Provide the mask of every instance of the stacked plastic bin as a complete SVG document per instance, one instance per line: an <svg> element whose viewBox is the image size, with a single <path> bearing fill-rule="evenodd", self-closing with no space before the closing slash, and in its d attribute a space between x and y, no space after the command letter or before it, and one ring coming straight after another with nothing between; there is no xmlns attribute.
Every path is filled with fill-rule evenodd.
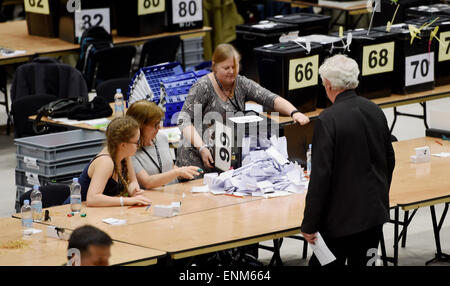
<svg viewBox="0 0 450 286"><path fill-rule="evenodd" d="M102 132L83 130L74 130L70 131L15 139L17 164L15 172L16 182L16 210L20 211L19 200L21 195L36 185L44 186L53 183L70 183L73 177L78 177L84 168L95 155L101 151L106 136Z"/></svg>
<svg viewBox="0 0 450 286"><path fill-rule="evenodd" d="M161 100L160 104L159 104L164 111L165 115L163 122L163 127L174 126L177 124L177 118L178 112L180 112L191 87L197 80L208 73L210 72L206 70L201 70L199 71L192 71L188 72L178 75L168 77L161 79Z"/></svg>
<svg viewBox="0 0 450 286"><path fill-rule="evenodd" d="M192 38L188 38L183 40L185 60L185 70L193 70L195 66L196 66L204 61L203 38L204 37L196 37ZM178 49L176 58L178 62L182 62L182 51L181 47Z"/></svg>
<svg viewBox="0 0 450 286"><path fill-rule="evenodd" d="M182 67L177 61L172 63L165 63L157 65L141 68L134 76L129 86L128 95L128 99L129 105L136 101L144 99L155 102L157 105L160 100L160 83L162 78L170 76L178 75L183 73Z"/></svg>

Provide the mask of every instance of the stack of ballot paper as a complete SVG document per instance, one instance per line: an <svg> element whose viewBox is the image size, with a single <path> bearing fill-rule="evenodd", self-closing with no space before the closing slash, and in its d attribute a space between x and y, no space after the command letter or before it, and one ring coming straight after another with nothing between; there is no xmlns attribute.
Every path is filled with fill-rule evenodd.
<svg viewBox="0 0 450 286"><path fill-rule="evenodd" d="M244 196L248 195L268 198L288 195L294 193L303 193L307 188L308 181L303 177L303 169L296 163L290 162L287 158L287 145L285 137L280 138L272 137L270 146L264 150L250 150L245 156L242 163L242 167L235 170L230 170L220 174L215 173L205 174L204 183L209 188L196 188L191 192L205 192L208 190L214 194L231 194L240 196Z"/></svg>

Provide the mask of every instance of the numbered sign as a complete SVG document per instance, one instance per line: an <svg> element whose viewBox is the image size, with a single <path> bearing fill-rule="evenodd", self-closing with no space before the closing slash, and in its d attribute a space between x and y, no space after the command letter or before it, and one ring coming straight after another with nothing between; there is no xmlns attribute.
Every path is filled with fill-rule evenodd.
<svg viewBox="0 0 450 286"><path fill-rule="evenodd" d="M178 24L188 22L202 21L202 0L172 0L172 17L173 24Z"/></svg>
<svg viewBox="0 0 450 286"><path fill-rule="evenodd" d="M446 61L450 60L450 31L446 31L448 32L441 32L439 37L442 44L439 45L439 55L438 60L439 62Z"/></svg>
<svg viewBox="0 0 450 286"><path fill-rule="evenodd" d="M366 76L388 72L392 72L394 67L394 60L395 42L390 42L386 43L380 44L375 45L363 46L362 71L362 76Z"/></svg>
<svg viewBox="0 0 450 286"><path fill-rule="evenodd" d="M75 37L77 38L81 37L84 31L89 28L95 26L100 26L110 33L111 33L110 22L110 8L99 8L97 9L88 9L79 11L75 11Z"/></svg>
<svg viewBox="0 0 450 286"><path fill-rule="evenodd" d="M41 14L49 15L50 14L49 5L49 0L24 0L25 11L27 12Z"/></svg>
<svg viewBox="0 0 450 286"><path fill-rule="evenodd" d="M405 59L405 86L410 86L434 81L434 52L426 53L418 55L407 57Z"/></svg>
<svg viewBox="0 0 450 286"><path fill-rule="evenodd" d="M215 124L215 158L214 156L215 167L219 169L224 171L228 171L231 167L232 141L231 142L232 136L232 129L218 121L216 121Z"/></svg>
<svg viewBox="0 0 450 286"><path fill-rule="evenodd" d="M309 86L313 86L318 84L318 78L319 56L317 55L309 57L303 58L290 60L289 65L289 90L291 90L308 87Z"/></svg>
<svg viewBox="0 0 450 286"><path fill-rule="evenodd" d="M138 0L138 16L139 16L156 13L164 12L165 10L165 0Z"/></svg>

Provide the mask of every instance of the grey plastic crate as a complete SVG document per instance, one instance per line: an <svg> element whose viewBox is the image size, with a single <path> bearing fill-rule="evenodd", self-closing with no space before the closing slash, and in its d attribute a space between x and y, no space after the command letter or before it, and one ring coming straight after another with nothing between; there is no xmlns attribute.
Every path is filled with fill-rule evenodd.
<svg viewBox="0 0 450 286"><path fill-rule="evenodd" d="M35 166L26 163L23 156L17 156L17 168L23 170L27 172L31 172L48 177L65 175L70 174L77 172L81 172L84 168L94 156L82 157L75 160L64 161L53 163L48 164L47 162L37 160Z"/></svg>
<svg viewBox="0 0 450 286"><path fill-rule="evenodd" d="M200 63L204 61L203 54L203 48L202 50L189 52L185 52L185 64L186 66L190 65L194 65ZM181 63L182 59L182 58L179 54L178 59Z"/></svg>
<svg viewBox="0 0 450 286"><path fill-rule="evenodd" d="M184 47L184 51L187 52L194 51L203 50L203 37L195 37L193 38L184 39L183 41ZM181 44L179 50L178 48L178 53L182 54L181 53Z"/></svg>
<svg viewBox="0 0 450 286"><path fill-rule="evenodd" d="M17 155L30 157L48 162L56 162L79 158L79 157L98 153L102 149L103 143L105 140L105 134L99 131L78 130L48 134L39 136L28 137L15 139L15 143L17 146Z"/></svg>
<svg viewBox="0 0 450 286"><path fill-rule="evenodd" d="M79 177L82 171L69 174L65 174L67 175L49 177L36 174L37 173L29 172L16 168L15 173L15 177L16 185L27 187L33 187L34 183L34 180L38 181L41 186L48 185L54 183L71 184L73 177ZM27 178L27 172L30 176L35 179Z"/></svg>

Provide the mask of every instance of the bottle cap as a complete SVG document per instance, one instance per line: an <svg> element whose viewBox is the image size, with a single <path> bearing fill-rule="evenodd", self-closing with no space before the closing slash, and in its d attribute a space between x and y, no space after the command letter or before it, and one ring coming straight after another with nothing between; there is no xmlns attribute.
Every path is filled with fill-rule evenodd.
<svg viewBox="0 0 450 286"><path fill-rule="evenodd" d="M73 182L79 183L78 182L78 178L73 178Z"/></svg>
<svg viewBox="0 0 450 286"><path fill-rule="evenodd" d="M312 144L309 144L309 148L312 148Z"/></svg>
<svg viewBox="0 0 450 286"><path fill-rule="evenodd" d="M33 188L33 190L38 190L39 189L39 185L34 185Z"/></svg>
<svg viewBox="0 0 450 286"><path fill-rule="evenodd" d="M116 91L116 93L121 93L121 91L122 93L121 88L117 88Z"/></svg>
<svg viewBox="0 0 450 286"><path fill-rule="evenodd" d="M24 204L27 205L31 202L28 200L24 200Z"/></svg>

